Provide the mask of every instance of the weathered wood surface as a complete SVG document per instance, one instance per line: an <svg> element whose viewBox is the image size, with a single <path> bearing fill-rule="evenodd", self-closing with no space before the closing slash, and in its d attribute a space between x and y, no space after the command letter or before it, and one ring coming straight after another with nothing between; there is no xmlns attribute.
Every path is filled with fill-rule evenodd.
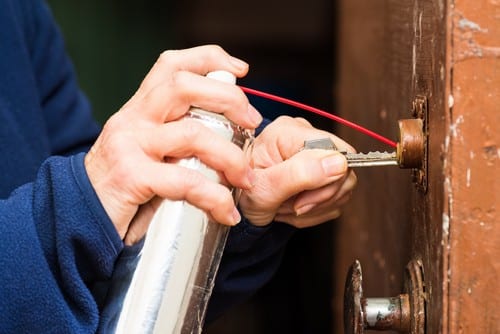
<svg viewBox="0 0 500 334"><path fill-rule="evenodd" d="M359 186L338 230L336 272L345 272L353 258L359 258L363 266L366 296L387 296L401 291L404 265L412 258L423 260L427 295L427 333L496 333L500 332L498 284L500 247L499 220L496 213L498 201L498 137L500 90L500 1L428 1L386 0L372 1L342 0L340 7L339 77L338 88L339 110L343 116L396 138L396 119L408 117L412 100L419 94L427 95L429 103L429 150L428 191L424 194L412 185L410 177L404 171L383 169L358 170ZM361 137L346 129L341 129L341 135L352 142L361 151L371 150L376 144L370 139ZM343 278L341 274L335 285L336 332L341 332L341 295L343 291Z"/></svg>

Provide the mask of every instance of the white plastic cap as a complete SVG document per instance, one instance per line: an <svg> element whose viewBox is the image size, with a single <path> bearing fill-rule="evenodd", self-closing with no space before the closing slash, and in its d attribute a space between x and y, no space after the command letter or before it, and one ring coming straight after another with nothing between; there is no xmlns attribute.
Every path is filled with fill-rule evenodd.
<svg viewBox="0 0 500 334"><path fill-rule="evenodd" d="M235 75L227 71L219 70L220 71L215 71L209 72L206 76L213 79L224 82L232 84L236 84L236 79Z"/></svg>

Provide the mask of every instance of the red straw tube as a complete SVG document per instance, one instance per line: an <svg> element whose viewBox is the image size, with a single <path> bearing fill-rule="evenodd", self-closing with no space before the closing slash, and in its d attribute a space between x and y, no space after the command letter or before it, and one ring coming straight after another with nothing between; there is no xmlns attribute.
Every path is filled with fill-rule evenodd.
<svg viewBox="0 0 500 334"><path fill-rule="evenodd" d="M372 131L357 124L322 110L302 103L278 96L242 86L238 86L246 93L282 103L286 104L308 111L315 113L322 116L333 120L341 124L345 125L354 129L359 132L363 133L379 141L391 146L396 149L397 143L383 136Z"/></svg>

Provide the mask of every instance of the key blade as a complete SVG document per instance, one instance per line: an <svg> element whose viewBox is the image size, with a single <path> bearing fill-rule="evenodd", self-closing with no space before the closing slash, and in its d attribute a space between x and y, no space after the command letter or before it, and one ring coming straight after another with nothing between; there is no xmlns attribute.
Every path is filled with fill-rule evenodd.
<svg viewBox="0 0 500 334"><path fill-rule="evenodd" d="M340 152L345 155L347 160L348 167L361 167L382 166L386 166L391 165L398 166L399 164L397 158L396 152L383 152L375 151L377 152L359 153L350 153L343 151ZM304 141L304 145L303 149L314 149L337 150L337 148L333 142L330 138L322 138L309 140Z"/></svg>
<svg viewBox="0 0 500 334"><path fill-rule="evenodd" d="M384 166L398 166L396 152L380 152L376 152L360 153L349 153L343 152L347 158L348 167L361 167Z"/></svg>

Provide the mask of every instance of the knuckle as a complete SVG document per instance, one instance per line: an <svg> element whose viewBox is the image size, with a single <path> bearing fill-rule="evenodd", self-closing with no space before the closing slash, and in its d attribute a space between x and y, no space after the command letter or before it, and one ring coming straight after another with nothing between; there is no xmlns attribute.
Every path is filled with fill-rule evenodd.
<svg viewBox="0 0 500 334"><path fill-rule="evenodd" d="M119 177L126 177L126 175L129 171L131 163L129 157L129 148L135 145L137 142L135 131L130 127L129 122L124 118L115 113L105 124L101 133L100 140L102 144L101 156L113 165L113 174Z"/></svg>
<svg viewBox="0 0 500 334"><path fill-rule="evenodd" d="M221 54L225 54L225 52L222 47L216 44L210 44L205 46L206 49L208 54L210 54L210 56L215 57L221 56Z"/></svg>
<svg viewBox="0 0 500 334"><path fill-rule="evenodd" d="M228 188L223 188L223 192L221 192L220 196L217 196L215 201L216 203L214 209L221 208L228 208L233 205L233 200L231 194L227 189Z"/></svg>
<svg viewBox="0 0 500 334"><path fill-rule="evenodd" d="M312 126L310 122L304 118L302 117L296 117L295 119L297 122L302 124L303 125L310 127Z"/></svg>
<svg viewBox="0 0 500 334"><path fill-rule="evenodd" d="M295 126L299 125L304 126L311 127L311 125L305 118L299 117L293 117L286 115L281 115L283 116L279 116L276 120L276 122L278 122L285 126Z"/></svg>
<svg viewBox="0 0 500 334"><path fill-rule="evenodd" d="M165 50L167 51L163 51L159 56L157 62L163 64L168 64L172 62L177 56L178 55L178 51L174 50Z"/></svg>
<svg viewBox="0 0 500 334"><path fill-rule="evenodd" d="M121 113L116 113L109 118L104 125L103 128L102 132L105 133L116 133L114 132L119 131L122 129L126 122L124 121L122 116Z"/></svg>
<svg viewBox="0 0 500 334"><path fill-rule="evenodd" d="M185 172L182 178L180 178L179 182L181 182L183 190L184 189L185 189L186 197L191 197L197 193L198 189L204 187L206 181L202 175L198 172L194 170L188 169L186 168Z"/></svg>
<svg viewBox="0 0 500 334"><path fill-rule="evenodd" d="M204 126L195 121L187 120L182 121L184 122L181 134L182 136L182 140L187 143L192 143L198 140L202 137L206 137L204 135L205 130Z"/></svg>
<svg viewBox="0 0 500 334"><path fill-rule="evenodd" d="M184 87L189 85L188 75L183 71L177 71L171 74L171 85L177 87Z"/></svg>
<svg viewBox="0 0 500 334"><path fill-rule="evenodd" d="M287 125L285 124L288 124L293 123L293 119L291 116L283 115L282 115L277 118L276 118L275 122L278 123Z"/></svg>

